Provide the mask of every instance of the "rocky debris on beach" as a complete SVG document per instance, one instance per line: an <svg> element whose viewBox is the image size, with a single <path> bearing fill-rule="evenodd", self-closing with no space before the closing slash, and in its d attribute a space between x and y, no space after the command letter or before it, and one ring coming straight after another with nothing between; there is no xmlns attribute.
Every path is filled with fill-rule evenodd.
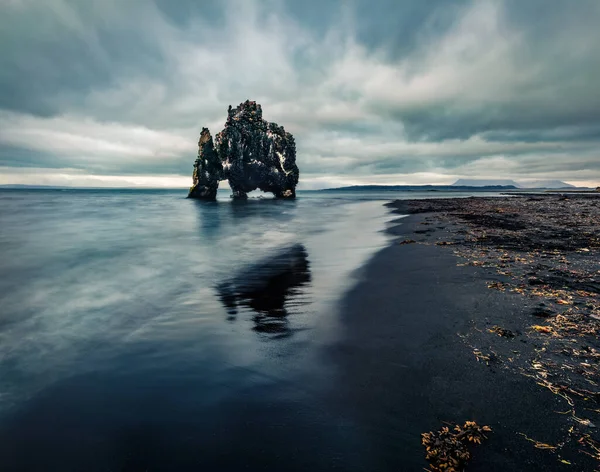
<svg viewBox="0 0 600 472"><path fill-rule="evenodd" d="M458 265L475 267L494 272L494 278L486 282L488 288L514 296L523 296L523 306L534 305L529 311L530 318L512 320L511 330L495 325L490 328L474 326L470 332L462 336L469 344L477 360L532 379L535 383L561 398L565 405L564 441L545 449L558 454L568 446L600 461L600 198L596 195L557 195L531 196L399 201L392 204L400 213L421 213L429 226L444 224L445 232L429 234L417 243L447 246L462 260ZM558 455L559 462L570 463ZM489 319L494 320L494 313L489 313Z"/></svg>
<svg viewBox="0 0 600 472"><path fill-rule="evenodd" d="M445 426L436 432L422 433L422 443L426 450L426 459L430 464L431 472L459 472L464 471L467 464L471 458L471 454L469 450L470 445L481 444L483 440L487 439L486 433L491 432L490 426L479 426L475 421L466 421L463 426L456 425L452 428Z"/></svg>
<svg viewBox="0 0 600 472"><path fill-rule="evenodd" d="M229 107L227 120L224 129L215 136L214 145L208 128L203 128L199 144L199 154L194 166L193 185L188 196L192 198L215 200L219 180L228 180L233 198L246 199L248 193L257 189L274 194L276 198L293 199L296 195L295 189L299 179L299 170L296 164L296 151L294 137L281 126L263 119L261 106L253 101L246 101L235 108Z"/></svg>
<svg viewBox="0 0 600 472"><path fill-rule="evenodd" d="M488 329L488 332L497 334L499 336L507 338L514 338L515 334L510 330L501 327L495 324L492 328Z"/></svg>

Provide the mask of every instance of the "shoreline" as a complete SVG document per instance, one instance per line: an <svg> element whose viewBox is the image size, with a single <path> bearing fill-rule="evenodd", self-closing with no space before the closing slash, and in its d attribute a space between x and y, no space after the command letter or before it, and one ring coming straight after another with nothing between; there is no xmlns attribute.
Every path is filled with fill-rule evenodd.
<svg viewBox="0 0 600 472"><path fill-rule="evenodd" d="M6 271L7 314L27 322L4 326L4 352L15 352L3 362L5 392L15 392L14 410L6 412L0 430L0 460L5 470L168 470L219 469L388 471L428 469L420 434L438 430L447 422L461 424L470 419L494 429L485 443L473 449L468 471L543 470L595 470L593 460L581 454L576 440L557 450L540 450L520 434L554 446L565 440L565 429L586 427L574 418L599 423L574 394L582 386L575 383L558 395L539 383L557 375L538 349L560 346L561 338L549 333L529 332L536 302L524 303L529 293L519 293L512 277L471 257L472 244L478 244L496 258L492 243L527 244L565 245L549 226L538 225L545 231L515 233L506 212L481 212L478 204L520 201L493 197L403 201L384 207L380 196L329 201L315 200L285 206L298 212L281 212L281 206L255 200L251 206L181 204L180 196L156 194L141 202L125 194L105 203L103 212L87 212L93 195L63 201L48 217L47 204L62 201L62 197L32 196L16 200L6 228L15 270ZM283 241L281 231L294 225L302 229L284 241L303 243L282 260L265 259L259 268L278 271L257 289L236 289L235 314L212 286L214 280L258 283L262 269L234 279L239 267L255 262L257 253ZM535 291L564 280L581 285L596 282L562 273L536 270ZM588 207L557 199L559 227L577 236L585 220L570 226L559 205L576 205L575 218L595 218ZM573 264L588 261L596 252L584 252L586 239L570 240ZM426 205L431 211L397 219L386 210L401 210L407 205ZM549 249L532 256L552 267L564 256ZM559 316L534 320L557 334L569 325L552 324ZM232 239L258 226L270 228L268 236ZM96 238L87 238L106 220L107 210L112 224ZM471 206L491 219L475 218L455 203ZM480 242L460 240L484 237L474 225L495 225ZM32 239L19 237L33 221L39 230ZM575 414L557 414L569 410L565 394L576 402ZM515 335L511 338L487 331L497 326ZM122 209L134 201L135 222ZM535 359L544 370L514 371L532 366ZM577 306L573 305L547 305L548 311ZM121 292L132 295L114 301L110 296ZM31 293L40 299L30 305Z"/></svg>
<svg viewBox="0 0 600 472"><path fill-rule="evenodd" d="M402 200L386 204L394 213L411 214L397 221L387 231L395 237L391 244L379 252L364 266L362 280L342 300L342 338L328 353L339 370L339 378L331 393L331 400L356 420L364 434L365 448L377 470L419 470L426 467L425 451L420 442L422 433L438 430L444 422L461 423L470 419L492 427L490 439L472 451L473 457L468 466L469 471L540 470L594 470L598 462L579 451L580 445L575 441L565 441L565 431L573 425L572 416L552 413L569 409L566 399L539 385L535 378L517 373L507 359L518 356L522 363L531 363L544 340L521 335L525 325L532 325L531 313L540 301L524 298L523 294L490 289L488 283L505 283L509 277L498 273L496 268L467 265L454 253L455 245L451 239L469 230L469 224L454 217L432 222L443 212L432 200ZM488 331L497 326L518 334L509 340ZM526 438L550 445L566 444L558 449L542 450ZM485 361L487 349L491 350L499 361ZM446 199L442 205L453 205L458 199ZM422 207L410 210L411 202L420 202ZM595 428L583 428L593 433Z"/></svg>

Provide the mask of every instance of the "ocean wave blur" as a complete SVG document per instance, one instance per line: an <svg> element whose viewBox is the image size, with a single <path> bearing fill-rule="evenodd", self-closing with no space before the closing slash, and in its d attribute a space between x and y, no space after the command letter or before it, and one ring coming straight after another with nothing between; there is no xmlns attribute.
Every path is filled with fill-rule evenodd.
<svg viewBox="0 0 600 472"><path fill-rule="evenodd" d="M308 193L291 202L256 197L244 202L234 201L221 191L217 203L186 200L184 191L118 190L6 190L0 192L0 432L0 467L4 470L141 470L181 470L194 464L231 467L251 463L258 447L272 456L267 462L279 471L287 461L271 452L293 452L300 443L316 450L297 467L329 464L332 450L352 447L339 434L336 423L319 403L319 390L334 377L318 351L334 339L341 326L335 304L354 282L353 273L388 239L382 230L389 217L378 196ZM235 456L224 454L233 448Z"/></svg>

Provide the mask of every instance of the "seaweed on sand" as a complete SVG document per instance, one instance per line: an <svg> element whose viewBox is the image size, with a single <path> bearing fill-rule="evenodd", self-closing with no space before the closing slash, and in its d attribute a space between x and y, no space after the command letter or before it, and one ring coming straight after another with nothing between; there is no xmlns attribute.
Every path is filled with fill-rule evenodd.
<svg viewBox="0 0 600 472"><path fill-rule="evenodd" d="M490 426L479 426L475 421L466 421L463 426L455 425L452 429L446 425L436 432L422 433L422 443L426 450L426 459L430 464L431 472L437 472L441 471L450 472L457 472L464 471L467 463L471 458L471 454L469 450L469 445L474 445L481 444L484 439L487 439L486 432L491 432Z"/></svg>
<svg viewBox="0 0 600 472"><path fill-rule="evenodd" d="M488 288L513 297L515 293L522 297L523 317L516 317L509 322L518 330L520 343L499 341L513 333L495 324L506 319L489 314L492 327L474 326L463 338L471 348L477 360L510 372L524 375L566 402L569 409L562 427L563 439L558 445L549 447L533 440L537 448L549 451L570 450L569 454L578 451L600 462L600 297L600 195L589 195L562 197L551 194L537 197L481 198L417 201L399 201L394 205L408 213L432 213L426 216L428 224L435 226L442 224L449 228L439 236L439 241L452 242L451 249L462 260L456 265L477 267L495 271L498 276L486 283ZM579 467L577 455L570 455L574 465ZM561 463L571 463L559 457Z"/></svg>

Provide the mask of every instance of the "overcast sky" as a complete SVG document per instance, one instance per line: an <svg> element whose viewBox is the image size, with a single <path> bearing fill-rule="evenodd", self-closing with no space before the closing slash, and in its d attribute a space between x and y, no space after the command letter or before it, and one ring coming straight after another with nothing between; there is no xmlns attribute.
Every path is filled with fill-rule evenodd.
<svg viewBox="0 0 600 472"><path fill-rule="evenodd" d="M600 0L0 0L0 184L17 183L95 186L189 186L200 128L208 125L213 135L223 128L228 107L249 99L262 103L264 118L284 126L296 137L301 189L365 183L392 184L450 183L459 178L559 179L576 184L600 185Z"/></svg>

